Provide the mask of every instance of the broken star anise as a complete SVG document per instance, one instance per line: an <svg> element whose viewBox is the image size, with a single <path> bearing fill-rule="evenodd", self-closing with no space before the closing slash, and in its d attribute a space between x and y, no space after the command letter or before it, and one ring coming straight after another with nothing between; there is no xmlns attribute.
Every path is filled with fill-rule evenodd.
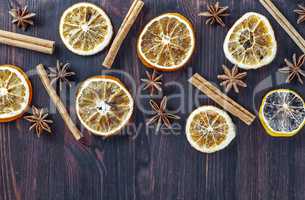
<svg viewBox="0 0 305 200"><path fill-rule="evenodd" d="M145 84L143 89L146 90L148 89L150 92L150 96L152 96L156 91L161 92L162 90L161 86L162 84L161 79L163 75L161 75L157 76L157 74L155 69L151 75L147 70L146 73L147 78L140 80Z"/></svg>
<svg viewBox="0 0 305 200"><path fill-rule="evenodd" d="M296 55L297 54L293 54L292 62L287 59L285 59L286 66L280 69L279 70L280 73L288 74L288 76L286 80L287 83L289 83L297 77L298 80L302 85L303 83L302 77L305 77L305 71L301 69L304 64L305 60L305 54L301 55L298 59Z"/></svg>
<svg viewBox="0 0 305 200"><path fill-rule="evenodd" d="M27 116L23 117L28 121L32 123L32 124L29 129L30 130L34 129L35 127L36 134L37 134L39 138L41 134L45 131L51 133L51 129L49 125L49 124L53 123L53 121L47 119L48 115L48 112L43 109L39 109L34 106L32 106L32 115Z"/></svg>
<svg viewBox="0 0 305 200"><path fill-rule="evenodd" d="M24 31L28 28L27 27L31 25L32 26L34 25L33 18L37 15L34 13L32 13L28 11L28 7L26 6L23 8L19 8L10 10L9 13L13 18L12 23L17 24L17 25L18 28L22 28Z"/></svg>
<svg viewBox="0 0 305 200"><path fill-rule="evenodd" d="M48 76L51 78L51 84L55 84L58 80L60 85L60 90L62 90L62 85L64 82L71 86L71 84L68 79L70 77L76 74L74 73L76 72L71 72L67 71L69 70L70 63L63 64L58 60L57 59L57 64L55 68L49 68L49 72L50 71Z"/></svg>
<svg viewBox="0 0 305 200"><path fill-rule="evenodd" d="M163 124L168 128L171 128L171 121L169 120L176 120L180 119L180 117L171 113L170 114L167 110L167 98L165 95L161 101L160 105L157 104L154 100L150 100L150 105L152 109L153 113L153 117L152 117L147 121L147 125L153 124L153 123L157 122L157 126L156 131L159 131L161 127L162 123Z"/></svg>
<svg viewBox="0 0 305 200"><path fill-rule="evenodd" d="M299 24L305 21L305 7L299 4L298 7L298 9L296 9L293 11L299 15L298 18L297 23Z"/></svg>
<svg viewBox="0 0 305 200"><path fill-rule="evenodd" d="M239 91L238 86L245 87L247 87L247 84L241 80L247 76L247 72L245 72L239 73L238 70L237 66L235 65L232 70L228 69L228 67L224 65L222 65L223 71L224 69L224 74L220 75L217 76L218 79L222 81L219 85L224 86L226 92L228 93L232 88L233 87L235 92L238 93L239 93Z"/></svg>
<svg viewBox="0 0 305 200"><path fill-rule="evenodd" d="M222 17L229 16L230 14L225 11L227 11L229 7L227 6L222 7L222 6L219 5L219 2L215 3L217 4L212 5L208 5L207 8L208 10L204 12L199 13L199 16L202 16L207 17L206 24L212 24L216 23L222 26L223 28L225 25L225 24L222 19Z"/></svg>

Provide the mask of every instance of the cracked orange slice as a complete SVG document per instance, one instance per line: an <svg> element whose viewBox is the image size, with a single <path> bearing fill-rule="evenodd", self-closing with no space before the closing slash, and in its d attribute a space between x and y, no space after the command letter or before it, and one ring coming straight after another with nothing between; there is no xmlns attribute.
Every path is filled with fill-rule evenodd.
<svg viewBox="0 0 305 200"><path fill-rule="evenodd" d="M32 88L31 83L26 74L18 67L11 65L1 65L0 68L0 122L9 122L17 119L21 117L31 104L32 96Z"/></svg>
<svg viewBox="0 0 305 200"><path fill-rule="evenodd" d="M277 49L277 44L274 33L270 23L266 17L260 14L252 12L249 12L242 16L232 27L229 31L225 39L223 47L225 55L230 61L241 68L246 69L256 69L267 65L272 62L276 55Z"/></svg>
<svg viewBox="0 0 305 200"><path fill-rule="evenodd" d="M190 115L187 120L186 129L186 135L189 142L195 149L204 153L212 153L223 149L229 145L236 135L235 130L235 126L232 121L229 115L224 111L213 106L202 106L193 111Z"/></svg>
<svg viewBox="0 0 305 200"><path fill-rule="evenodd" d="M61 38L66 47L71 51L76 54L86 56L95 54L103 50L110 43L113 33L113 28L110 20L106 13L99 7L93 4L84 2L75 4L66 10L63 14L60 21L59 30Z"/></svg>
<svg viewBox="0 0 305 200"><path fill-rule="evenodd" d="M195 39L194 30L192 25L190 21L180 14L176 13L167 13L162 15L151 20L145 27L141 33L138 40L137 48L137 52L140 59L147 67L153 68L157 70L164 71L173 71L177 70L182 67L188 62L192 55L194 51L195 45Z"/></svg>
<svg viewBox="0 0 305 200"><path fill-rule="evenodd" d="M134 101L131 95L123 84L120 80L114 77L110 76L96 76L86 80L80 87L76 99L76 109L77 115L82 124L90 131L96 135L105 136L110 136L115 134L123 128L128 122L133 112L134 105Z"/></svg>

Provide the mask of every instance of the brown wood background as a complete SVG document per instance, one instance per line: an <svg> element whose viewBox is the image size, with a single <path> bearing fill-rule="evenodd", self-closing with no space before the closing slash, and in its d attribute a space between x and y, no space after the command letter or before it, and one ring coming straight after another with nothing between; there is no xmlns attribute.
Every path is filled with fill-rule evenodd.
<svg viewBox="0 0 305 200"><path fill-rule="evenodd" d="M136 85L140 85L140 78L144 76L145 68L137 58L135 45L138 34L149 19L166 12L179 12L190 18L196 28L197 42L196 53L187 67L180 71L172 73L165 73L163 81L168 84L173 81L181 83L184 94L180 94L180 98L169 100L170 108L177 109L182 118L179 122L181 130L173 134L156 134L152 128L148 132L143 126L144 120L149 116L142 113L140 107L148 109L147 98L142 98L134 91L137 102L137 108L132 121L141 128L138 135L134 133L105 140L95 136L90 136L91 148L85 148L74 141L60 117L56 112L34 70L37 64L42 63L49 67L55 65L57 59L72 63L72 70L77 73L73 87L61 92L61 96L69 106L75 121L74 106L74 95L79 82L90 76L106 72L104 68L100 67L106 51L91 57L81 57L73 54L65 48L59 37L58 30L59 19L63 11L79 0L0 0L0 28L11 31L22 32L10 23L9 6L23 5L28 4L30 9L37 13L36 25L25 33L57 41L56 55L50 56L11 47L0 45L0 64L10 63L23 67L30 77L34 88L34 105L49 108L54 121L52 136L46 135L39 138L32 132L28 131L29 124L23 120L0 125L0 200L129 200L133 199L188 200L305 200L305 130L293 138L285 139L270 138L265 133L257 119L249 128L236 118L232 118L238 127L238 136L227 149L214 154L206 155L198 152L191 148L184 135L184 126L186 117L197 105L195 95L197 90L191 87L187 81L191 74L197 72L218 83L215 76L221 72L221 63L229 64L225 58L222 49L223 40L230 26L243 14L250 11L255 11L266 15L272 23L279 44L278 55L272 64L259 70L249 72L247 81L249 86L238 95L230 92L230 96L254 112L257 108L263 95L272 88L289 87L294 89L305 96L304 86L296 83L287 85L282 83L284 77L276 75L277 69L283 65L285 57L291 58L294 52L302 53L283 30L264 9L257 0L220 0L221 4L230 6L231 16L225 19L227 28L204 25L204 19L197 16L198 12L206 9L206 5L215 1L199 0L145 0L145 9L123 45L113 69L129 73L135 80ZM91 0L91 2L101 6L109 15L116 30L119 26L130 5L130 0ZM275 0L276 4L300 32L305 36L305 24L296 25L296 16L293 12L300 0ZM164 94L170 96L179 92L178 87L166 85ZM205 98L199 100L200 104L214 104ZM117 72L116 72L128 86L128 79ZM185 109L178 109L182 105Z"/></svg>

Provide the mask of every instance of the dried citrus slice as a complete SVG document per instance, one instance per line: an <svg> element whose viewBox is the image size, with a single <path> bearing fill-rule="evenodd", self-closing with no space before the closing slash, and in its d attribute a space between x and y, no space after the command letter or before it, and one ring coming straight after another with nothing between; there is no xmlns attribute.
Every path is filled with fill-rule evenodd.
<svg viewBox="0 0 305 200"><path fill-rule="evenodd" d="M174 71L184 66L188 61L191 57L194 51L195 43L195 37L192 25L190 21L180 14L176 13L167 13L153 19L146 25L144 29L141 33L138 40L137 49L138 55L142 62L148 67L163 71Z"/></svg>
<svg viewBox="0 0 305 200"><path fill-rule="evenodd" d="M305 106L303 98L295 92L291 90L287 89L280 89L274 90L269 92L264 98L261 105L259 113L259 117L262 124L265 129L269 135L276 137L290 137L296 134L301 130L305 123Z"/></svg>
<svg viewBox="0 0 305 200"><path fill-rule="evenodd" d="M75 4L66 10L63 14L60 21L59 30L61 38L67 48L76 54L86 56L95 54L101 51L110 43L113 33L113 28L110 20L106 13L100 8L90 3L86 3L84 2Z"/></svg>
<svg viewBox="0 0 305 200"><path fill-rule="evenodd" d="M86 80L81 86L78 92L76 99L76 110L78 117L83 125L91 132L97 135L104 136L108 136L112 135L116 133L124 127L128 122L133 112L134 102L132 97L125 87L121 81L114 77L110 76L96 76Z"/></svg>
<svg viewBox="0 0 305 200"><path fill-rule="evenodd" d="M272 62L275 57L277 49L277 44L272 27L267 18L259 13L249 12L242 16L232 27L229 31L225 39L223 47L226 57L233 63L237 65L241 68L248 69L254 69L262 67Z"/></svg>
<svg viewBox="0 0 305 200"><path fill-rule="evenodd" d="M229 145L236 135L235 130L235 126L232 121L229 115L224 111L213 106L202 106L193 111L188 118L186 126L186 132L187 138L192 147L193 147L199 151L206 153L212 153L223 149Z"/></svg>
<svg viewBox="0 0 305 200"><path fill-rule="evenodd" d="M0 68L0 122L7 122L15 120L21 117L27 109L31 103L32 97L32 87L30 82L26 74L18 67L11 65L1 65Z"/></svg>

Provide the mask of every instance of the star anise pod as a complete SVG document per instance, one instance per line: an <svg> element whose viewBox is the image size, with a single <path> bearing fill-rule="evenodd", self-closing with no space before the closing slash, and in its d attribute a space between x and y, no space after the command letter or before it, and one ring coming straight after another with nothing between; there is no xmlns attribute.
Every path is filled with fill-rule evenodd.
<svg viewBox="0 0 305 200"><path fill-rule="evenodd" d="M287 59L285 59L286 66L280 69L279 70L280 73L288 74L288 76L286 80L287 83L289 83L294 79L297 77L298 80L302 85L303 83L302 77L305 77L305 71L301 69L304 64L305 60L305 54L304 54L297 58L296 54L293 54L292 62Z"/></svg>
<svg viewBox="0 0 305 200"><path fill-rule="evenodd" d="M23 117L28 121L32 123L32 124L29 129L30 130L34 129L35 127L36 134L37 134L39 138L41 134L45 131L51 133L51 129L49 125L49 124L53 123L53 121L47 119L48 115L48 112L44 111L44 109L39 109L34 106L32 106L32 115L27 116Z"/></svg>
<svg viewBox="0 0 305 200"><path fill-rule="evenodd" d="M150 92L150 96L152 96L155 92L156 91L161 92L162 90L161 86L162 84L161 80L163 75L161 75L157 76L157 74L155 69L151 75L147 70L146 73L147 78L143 79L141 79L142 83L143 81L145 85L143 89L146 90L148 89Z"/></svg>
<svg viewBox="0 0 305 200"><path fill-rule="evenodd" d="M219 2L215 3L217 4L212 5L208 5L207 8L208 10L204 12L199 13L199 16L202 16L207 17L206 24L212 24L217 23L223 27L225 26L225 24L222 19L222 17L229 16L230 14L225 11L227 11L229 7L227 6L222 7L222 6L219 5Z"/></svg>
<svg viewBox="0 0 305 200"><path fill-rule="evenodd" d="M172 114L167 111L167 98L165 95L161 101L160 105L157 104L154 100L150 100L150 105L152 109L153 113L153 117L152 117L147 121L147 125L153 124L153 123L157 122L157 126L156 131L159 131L162 124L164 124L167 128L171 128L171 121L169 120L176 120L180 119L180 117L176 115Z"/></svg>
<svg viewBox="0 0 305 200"><path fill-rule="evenodd" d="M305 7L299 4L298 7L298 9L296 9L293 11L299 15L298 18L297 23L299 24L305 21Z"/></svg>
<svg viewBox="0 0 305 200"><path fill-rule="evenodd" d="M28 11L28 7L26 6L23 8L19 8L10 10L9 13L13 18L12 23L17 24L18 29L19 28L21 28L25 31L26 30L28 26L32 25L32 26L34 25L33 18L37 15L34 13L32 13Z"/></svg>
<svg viewBox="0 0 305 200"><path fill-rule="evenodd" d="M55 84L58 80L60 85L60 90L62 90L62 85L64 82L68 84L71 88L71 83L69 82L68 77L75 75L75 72L69 72L70 63L68 63L64 64L59 62L61 61L57 60L57 63L56 68L49 68L49 70L50 72L48 76L51 78L51 84Z"/></svg>
<svg viewBox="0 0 305 200"><path fill-rule="evenodd" d="M239 89L238 86L245 87L247 87L247 84L241 80L247 76L247 72L245 72L239 73L238 70L237 66L235 65L231 71L227 66L223 65L222 66L224 73L225 74L219 75L216 77L223 82L220 83L220 85L225 87L225 92L227 92L227 93L233 88L236 93L239 93Z"/></svg>

